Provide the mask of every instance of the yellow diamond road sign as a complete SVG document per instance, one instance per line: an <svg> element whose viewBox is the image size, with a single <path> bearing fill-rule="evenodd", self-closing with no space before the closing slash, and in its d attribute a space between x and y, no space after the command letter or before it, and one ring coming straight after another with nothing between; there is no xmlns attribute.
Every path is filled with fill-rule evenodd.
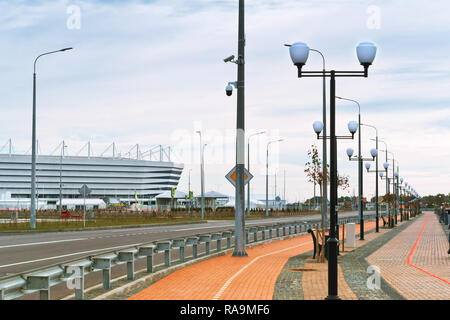
<svg viewBox="0 0 450 320"><path fill-rule="evenodd" d="M225 177L236 187L236 167L234 167ZM244 185L246 185L253 177L253 176L245 167L244 169Z"/></svg>

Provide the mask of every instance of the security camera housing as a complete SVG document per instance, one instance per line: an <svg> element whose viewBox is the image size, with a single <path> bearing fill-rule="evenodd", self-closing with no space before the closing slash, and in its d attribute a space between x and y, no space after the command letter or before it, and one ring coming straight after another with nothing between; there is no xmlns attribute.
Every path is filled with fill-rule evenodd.
<svg viewBox="0 0 450 320"><path fill-rule="evenodd" d="M224 59L224 61L225 63L233 61L235 57L236 56L232 55Z"/></svg>

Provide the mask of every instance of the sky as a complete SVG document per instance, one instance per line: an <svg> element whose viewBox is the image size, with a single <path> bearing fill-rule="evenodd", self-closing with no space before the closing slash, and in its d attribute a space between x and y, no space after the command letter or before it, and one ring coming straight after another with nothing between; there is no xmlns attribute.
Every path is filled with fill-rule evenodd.
<svg viewBox="0 0 450 320"><path fill-rule="evenodd" d="M237 78L237 65L222 61L232 54L237 56L238 34L238 0L168 0L94 1L0 0L0 41L2 48L0 64L0 147L6 153L8 140L12 138L14 153L30 153L31 143L33 61L42 53L68 47L74 50L42 57L37 61L37 133L41 154L59 154L58 145L64 139L69 155L86 154L85 144L91 140L94 155L101 155L113 141L124 156L138 143L143 152L157 145L172 146L172 160L186 165L178 189L186 192L190 171L192 191L200 192L200 139L196 131L201 129L205 152L205 189L234 195L234 187L224 178L235 164L236 92L229 98L225 93L225 86ZM285 141L269 145L269 195L286 195L288 202L299 201L312 197L314 189L304 172L308 149L315 143L322 155L322 144L313 132L312 122L322 119L322 80L318 78L298 78L285 44L301 41L324 53L327 69L344 70L361 70L355 48L360 41L371 41L377 45L377 55L367 78L341 78L337 80L336 95L359 101L361 108L361 121L376 127L379 135L398 163L400 175L422 195L450 192L450 89L450 42L449 1L432 1L270 0L246 1L246 135L262 131L267 132L251 138L250 153L251 189L256 198L264 198L267 142L281 138ZM350 188L339 192L342 196L358 194L358 170L356 161L348 161L345 150L351 146L357 153L357 139L338 141L338 171L349 178ZM347 123L358 118L357 104L338 100L336 106L336 128L339 135L347 135ZM367 158L374 147L375 130L362 126L362 155ZM375 173L364 173L364 196L371 197L375 195ZM318 54L311 52L304 70L322 70L322 61ZM385 160L385 154L380 152L379 167ZM384 193L386 184L382 180L379 193ZM327 81L327 108L329 108L329 85Z"/></svg>

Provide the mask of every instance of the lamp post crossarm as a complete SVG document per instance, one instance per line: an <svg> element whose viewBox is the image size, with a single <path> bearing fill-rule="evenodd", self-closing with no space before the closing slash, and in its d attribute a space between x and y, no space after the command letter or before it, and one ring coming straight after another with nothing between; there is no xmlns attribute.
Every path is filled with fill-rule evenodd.
<svg viewBox="0 0 450 320"><path fill-rule="evenodd" d="M336 139L339 140L354 140L354 137L352 136L336 136ZM318 140L323 140L324 138L324 136L318 136ZM331 138L331 136L326 136L325 138L328 140L332 139Z"/></svg>

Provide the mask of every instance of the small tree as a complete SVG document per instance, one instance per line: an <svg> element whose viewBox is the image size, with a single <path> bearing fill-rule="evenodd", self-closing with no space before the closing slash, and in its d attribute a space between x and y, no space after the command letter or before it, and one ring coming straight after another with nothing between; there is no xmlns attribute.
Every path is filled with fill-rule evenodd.
<svg viewBox="0 0 450 320"><path fill-rule="evenodd" d="M308 151L308 156L310 160L305 163L306 168L304 170L308 178L308 182L311 182L319 185L320 195L321 199L323 199L323 189L322 187L325 180L324 177L326 177L326 181L330 181L329 171L329 167L328 163L324 175L321 158L320 160L317 147L314 143ZM337 183L339 189L346 190L349 186L349 180L348 176L340 176L338 171L337 174ZM324 217L321 218L323 219L322 223L324 223Z"/></svg>

